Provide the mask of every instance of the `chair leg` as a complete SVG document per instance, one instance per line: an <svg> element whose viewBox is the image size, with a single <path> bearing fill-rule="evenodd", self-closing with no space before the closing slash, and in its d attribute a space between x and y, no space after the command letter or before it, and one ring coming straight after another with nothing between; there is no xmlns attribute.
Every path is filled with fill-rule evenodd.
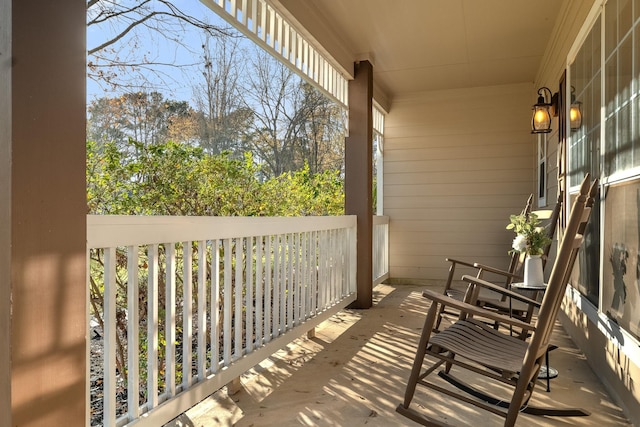
<svg viewBox="0 0 640 427"><path fill-rule="evenodd" d="M525 368L524 371L520 372L520 379L515 387L509 407L504 425L506 427L513 427L525 401L525 396L529 388L529 383L523 378L533 378L534 365ZM533 392L533 385L530 392Z"/></svg>
<svg viewBox="0 0 640 427"><path fill-rule="evenodd" d="M404 409L408 408L413 398L420 374L426 352L427 345L432 332L433 325L440 312L439 304L433 303L428 311L422 331L411 372L407 385L403 405Z"/></svg>

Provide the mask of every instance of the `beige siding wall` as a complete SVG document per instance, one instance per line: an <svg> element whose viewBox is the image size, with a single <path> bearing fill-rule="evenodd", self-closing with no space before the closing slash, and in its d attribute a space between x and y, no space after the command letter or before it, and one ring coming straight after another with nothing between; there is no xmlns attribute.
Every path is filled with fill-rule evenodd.
<svg viewBox="0 0 640 427"><path fill-rule="evenodd" d="M430 92L394 100L385 123L384 211L390 218L390 274L393 279L445 279L448 267L445 258L450 257L475 261L506 268L513 233L505 229L510 214L519 212L535 187L535 139L530 133L531 94L534 90L531 83L501 86Z"/></svg>

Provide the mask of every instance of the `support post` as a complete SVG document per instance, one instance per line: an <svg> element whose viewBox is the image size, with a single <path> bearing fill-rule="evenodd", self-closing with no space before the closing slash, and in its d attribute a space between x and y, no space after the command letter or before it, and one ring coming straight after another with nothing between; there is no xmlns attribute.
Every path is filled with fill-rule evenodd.
<svg viewBox="0 0 640 427"><path fill-rule="evenodd" d="M354 79L349 82L349 134L346 139L345 156L345 211L347 215L357 215L357 298L351 307L364 309L372 307L372 287L373 283L372 262L373 197L372 190L373 154L372 150L373 132L373 116L372 109L373 87L373 69L371 63L366 60L355 64Z"/></svg>
<svg viewBox="0 0 640 427"><path fill-rule="evenodd" d="M87 376L86 195L85 119L86 115L86 2L68 2L0 0L0 173L0 354L0 426L85 426L87 418Z"/></svg>

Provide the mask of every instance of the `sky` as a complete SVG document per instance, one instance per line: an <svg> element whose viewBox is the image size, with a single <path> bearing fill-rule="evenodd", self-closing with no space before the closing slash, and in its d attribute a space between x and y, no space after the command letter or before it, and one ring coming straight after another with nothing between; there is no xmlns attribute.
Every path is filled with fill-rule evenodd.
<svg viewBox="0 0 640 427"><path fill-rule="evenodd" d="M133 37L131 33L115 45L115 49L121 49L121 55L129 55L129 61L140 61L142 55L156 62L181 65L180 67L170 66L157 66L157 73L145 73L148 78L156 83L156 89L168 98L183 101L192 101L193 93L192 82L200 76L199 66L195 64L201 60L203 37L202 32L191 26L184 25L183 30L176 26L165 33L175 35L180 38L181 42L193 47L192 52L160 35L155 31L148 30L141 26L136 27L137 38ZM197 0L181 0L175 3L183 12L216 25L229 26L221 17ZM115 28L112 23L87 26L87 48L90 49L101 44L119 32L123 25ZM99 97L119 95L108 85L87 78L87 99L88 103ZM136 0L123 0L120 4L131 3ZM96 59L88 55L87 61L91 61Z"/></svg>

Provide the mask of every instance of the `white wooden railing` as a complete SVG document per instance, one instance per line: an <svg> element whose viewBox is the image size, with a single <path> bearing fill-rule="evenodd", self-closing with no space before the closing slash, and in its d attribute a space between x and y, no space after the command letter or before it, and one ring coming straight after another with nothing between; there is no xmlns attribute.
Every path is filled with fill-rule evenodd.
<svg viewBox="0 0 640 427"><path fill-rule="evenodd" d="M373 284L375 285L381 283L389 277L389 216L373 216L373 240L372 244L373 254Z"/></svg>
<svg viewBox="0 0 640 427"><path fill-rule="evenodd" d="M94 411L102 410L101 423L106 426L158 426L172 419L355 300L356 294L356 218L352 216L333 217L267 218L87 216L88 285L92 289L88 313L89 322L97 325L91 341L90 360L102 359L90 374L94 380L88 390Z"/></svg>

